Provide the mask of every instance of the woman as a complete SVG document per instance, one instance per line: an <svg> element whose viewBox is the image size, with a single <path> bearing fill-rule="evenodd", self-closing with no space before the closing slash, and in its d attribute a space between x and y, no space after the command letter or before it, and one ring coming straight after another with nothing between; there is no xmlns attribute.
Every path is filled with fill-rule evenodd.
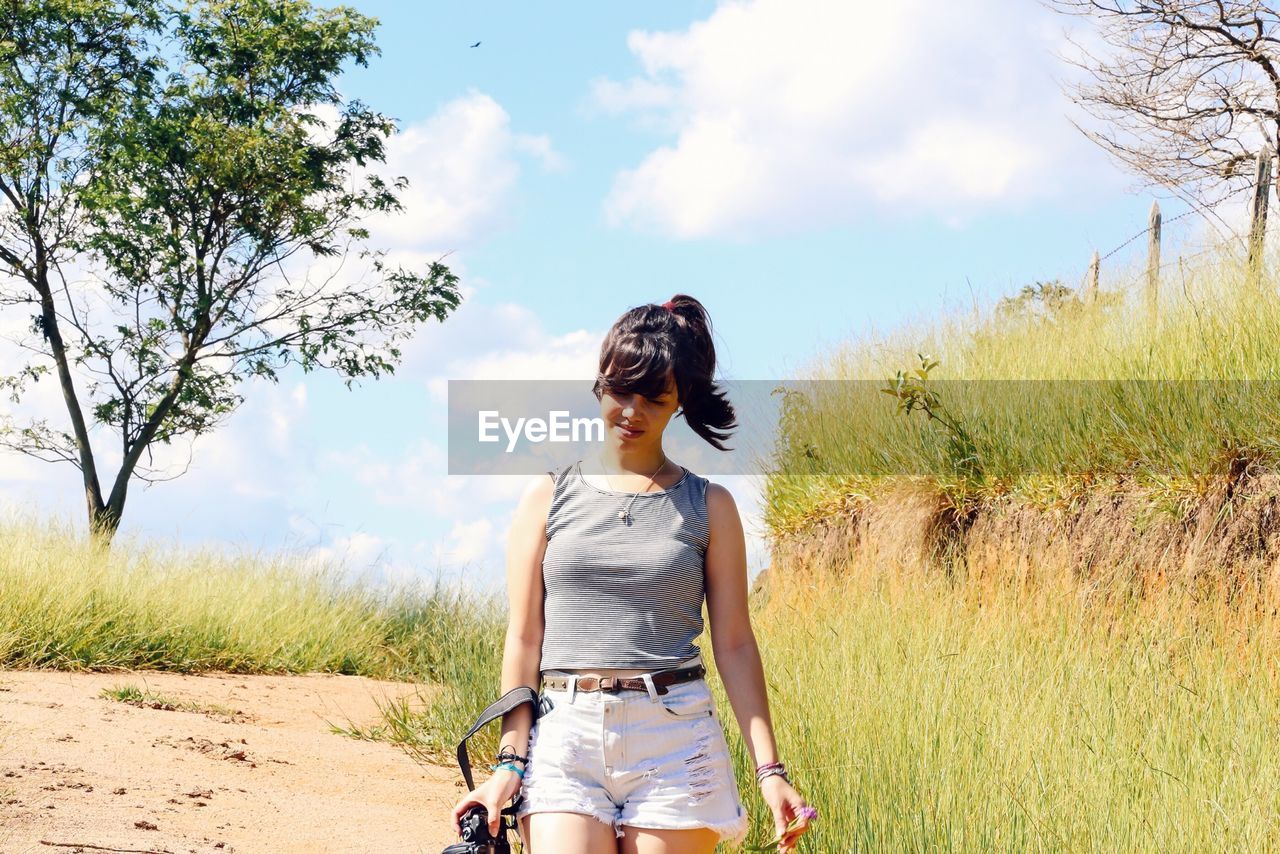
<svg viewBox="0 0 1280 854"><path fill-rule="evenodd" d="M806 805L777 760L761 660L748 615L744 534L731 493L667 459L662 434L673 415L682 414L691 429L721 451L735 412L713 381L715 358L709 319L700 301L679 294L665 304L634 307L614 324L603 343L595 389L607 434L599 474L584 471L585 459L535 480L524 491L515 514L508 551L509 624L505 641L500 694L520 685L542 685L540 713L535 724L527 703L504 715L502 745L495 774L455 805L453 823L474 803L486 806L491 831L496 833L500 809L524 787L518 818L520 836L530 854L707 854L721 839L742 841L748 829L722 727L695 642L702 632L702 605L705 598L715 659L779 833ZM779 843L779 851L792 851L804 823Z"/></svg>

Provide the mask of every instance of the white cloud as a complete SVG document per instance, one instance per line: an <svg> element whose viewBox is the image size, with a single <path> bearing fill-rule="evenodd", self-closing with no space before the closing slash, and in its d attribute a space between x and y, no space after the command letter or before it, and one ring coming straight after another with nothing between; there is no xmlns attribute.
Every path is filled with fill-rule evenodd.
<svg viewBox="0 0 1280 854"><path fill-rule="evenodd" d="M532 156L544 170L563 170L564 164L545 135L530 135L512 131L509 114L489 95L473 91L443 105L431 118L408 125L386 142L386 163L372 170L386 179L402 175L408 178L408 187L398 193L403 210L367 217L366 224L378 236L380 245L396 248L421 247L429 245L457 247L502 225L510 196L520 172L519 155Z"/></svg>
<svg viewBox="0 0 1280 854"><path fill-rule="evenodd" d="M592 81L592 101L608 113L623 113L636 110L668 109L676 107L678 103L678 94L675 88L649 79L635 78L625 81L616 81L603 78Z"/></svg>
<svg viewBox="0 0 1280 854"><path fill-rule="evenodd" d="M420 377L434 400L442 404L447 402L448 380L529 379L583 379L595 376L603 331L573 330L558 334L548 331L539 316L528 306L508 302L491 305L474 301L463 303L444 327L429 329L405 346L403 375Z"/></svg>
<svg viewBox="0 0 1280 854"><path fill-rule="evenodd" d="M606 111L634 113L649 125L674 127L675 140L652 151L637 165L618 174L605 203L606 218L687 238L780 232L884 210L929 211L954 221L996 203L1018 202L1072 187L1071 169L1100 168L1102 156L1079 157L1088 145L1062 115L1069 105L1051 76L1064 70L1052 51L1060 46L1059 19L1036 5L983 0L954 5L915 0L884 4L799 0L753 0L726 3L682 32L631 32L628 42L644 73L629 81L594 81L594 102Z"/></svg>
<svg viewBox="0 0 1280 854"><path fill-rule="evenodd" d="M448 548L442 549L440 556L450 561L464 563L481 560L492 555L494 551L493 522L486 517L466 522L459 522L454 524L447 537Z"/></svg>

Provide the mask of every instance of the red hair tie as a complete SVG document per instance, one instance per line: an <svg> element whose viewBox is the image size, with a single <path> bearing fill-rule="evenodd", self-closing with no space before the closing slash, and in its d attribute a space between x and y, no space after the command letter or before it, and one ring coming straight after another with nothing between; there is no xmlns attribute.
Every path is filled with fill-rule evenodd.
<svg viewBox="0 0 1280 854"><path fill-rule="evenodd" d="M673 301L669 300L662 304L662 307L670 311L674 312L674 306Z"/></svg>

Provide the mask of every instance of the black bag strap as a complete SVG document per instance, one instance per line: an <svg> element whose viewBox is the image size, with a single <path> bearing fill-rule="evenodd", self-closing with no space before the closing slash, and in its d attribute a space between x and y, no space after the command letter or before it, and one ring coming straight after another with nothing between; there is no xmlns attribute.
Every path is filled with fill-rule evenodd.
<svg viewBox="0 0 1280 854"><path fill-rule="evenodd" d="M466 745L467 740L487 723L526 703L531 704L535 722L538 716L540 698L535 690L527 686L517 686L509 691L501 698L495 701L482 711L476 721L462 738L457 749L457 759L469 790L475 790Z"/></svg>

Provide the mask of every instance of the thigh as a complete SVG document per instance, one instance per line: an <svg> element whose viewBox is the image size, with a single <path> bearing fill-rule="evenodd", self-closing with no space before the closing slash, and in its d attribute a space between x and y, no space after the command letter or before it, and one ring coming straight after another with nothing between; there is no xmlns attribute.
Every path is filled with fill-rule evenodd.
<svg viewBox="0 0 1280 854"><path fill-rule="evenodd" d="M528 842L528 851L523 854L597 854L601 852L617 852L618 840L613 826L589 815L569 812L547 812L528 813L519 819L522 838Z"/></svg>
<svg viewBox="0 0 1280 854"><path fill-rule="evenodd" d="M721 834L707 827L674 830L639 828L624 824L622 827L624 835L620 841L619 854L713 854Z"/></svg>

